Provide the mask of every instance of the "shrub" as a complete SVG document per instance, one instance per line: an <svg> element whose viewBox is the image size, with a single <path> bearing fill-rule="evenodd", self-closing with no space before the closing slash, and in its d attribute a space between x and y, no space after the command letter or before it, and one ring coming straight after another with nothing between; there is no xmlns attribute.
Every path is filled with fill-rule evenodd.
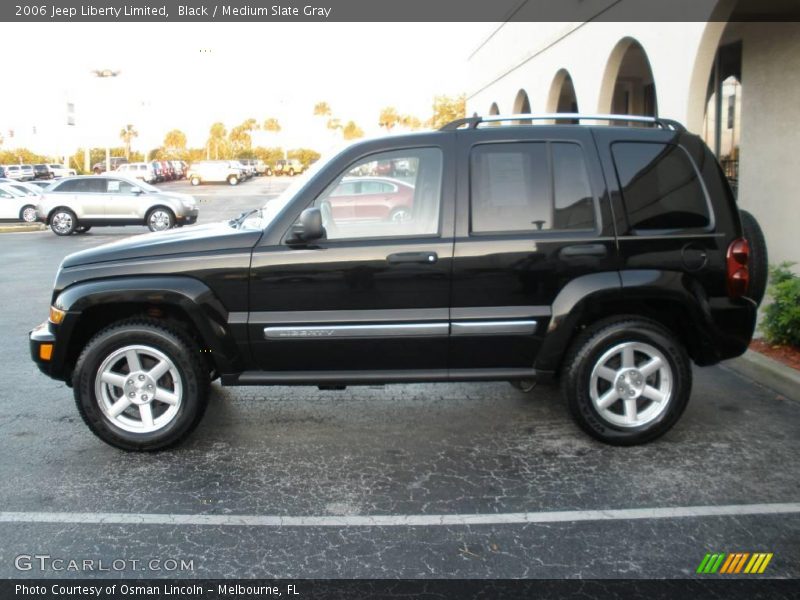
<svg viewBox="0 0 800 600"><path fill-rule="evenodd" d="M785 262L775 266L770 267L770 280L769 293L774 301L766 307L762 327L767 341L773 344L785 344L800 348L800 278L792 272L790 268L793 263Z"/></svg>

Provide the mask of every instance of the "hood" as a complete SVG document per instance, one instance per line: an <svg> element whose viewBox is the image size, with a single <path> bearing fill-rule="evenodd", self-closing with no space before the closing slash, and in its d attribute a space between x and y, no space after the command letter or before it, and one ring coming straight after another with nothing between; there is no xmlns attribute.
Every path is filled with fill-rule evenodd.
<svg viewBox="0 0 800 600"><path fill-rule="evenodd" d="M225 222L173 229L166 231L139 235L71 254L62 261L61 268L69 268L98 263L184 254L196 254L226 250L252 248L261 236L261 230L242 230L233 228Z"/></svg>

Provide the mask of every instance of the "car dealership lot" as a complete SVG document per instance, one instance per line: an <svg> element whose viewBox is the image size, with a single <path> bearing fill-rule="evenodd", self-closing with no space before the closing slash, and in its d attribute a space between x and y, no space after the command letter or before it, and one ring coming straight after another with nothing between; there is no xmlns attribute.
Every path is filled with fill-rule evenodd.
<svg viewBox="0 0 800 600"><path fill-rule="evenodd" d="M614 448L593 441L572 423L555 387L542 386L527 396L502 383L357 387L341 391L320 391L314 388L223 388L214 383L209 411L196 433L179 449L152 455L128 454L112 449L93 437L78 417L70 389L41 375L28 357L27 331L45 318L56 265L67 253L146 231L145 227L95 228L87 235L58 238L50 232L0 235L5 267L0 273L0 298L7 328L0 344L5 376L0 396L0 479L0 576L87 576L86 572L16 569L16 556L44 554L69 560L166 559L193 561L191 570L142 570L126 562L125 569L102 572L106 576L269 577L677 577L692 576L706 552L774 552L766 575L800 577L800 465L795 459L800 430L800 406L721 367L696 370L693 396L684 418L662 439L642 447ZM238 186L171 183L160 187L195 194L200 202L200 223L229 218L263 203L290 183L288 179L256 178Z"/></svg>

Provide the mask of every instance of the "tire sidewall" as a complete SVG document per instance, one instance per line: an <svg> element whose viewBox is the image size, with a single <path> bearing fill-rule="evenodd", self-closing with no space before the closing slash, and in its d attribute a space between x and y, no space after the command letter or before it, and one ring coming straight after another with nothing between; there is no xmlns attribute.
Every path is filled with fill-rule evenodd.
<svg viewBox="0 0 800 600"><path fill-rule="evenodd" d="M194 362L188 357L186 344L170 332L147 326L130 325L111 329L100 334L87 345L76 366L73 377L74 396L80 412L90 429L104 441L114 446L128 450L156 450L165 448L178 442L194 427L204 411L204 390ZM178 369L184 396L177 414L167 426L154 432L146 433L135 433L126 431L111 422L102 412L95 391L95 379L99 368L105 359L115 350L131 344L140 344L156 348L168 356Z"/></svg>
<svg viewBox="0 0 800 600"><path fill-rule="evenodd" d="M68 209L56 209L52 214L50 218L50 227L52 232L59 236L68 236L72 234L77 229L78 225L77 218L74 212ZM59 214L66 214L70 216L72 220L72 226L70 230L65 232L60 232L55 229L53 225L53 219Z"/></svg>
<svg viewBox="0 0 800 600"><path fill-rule="evenodd" d="M588 340L576 357L578 361L570 369L566 385L569 407L581 427L593 436L605 442L620 445L631 445L645 442L660 436L673 426L685 409L689 398L691 386L691 375L690 366L684 353L673 339L657 330L640 324L620 325L607 327ZM667 409L653 421L638 427L624 428L606 421L593 405L590 395L591 373L600 357L612 347L623 342L644 342L657 348L665 357L671 370L673 394Z"/></svg>
<svg viewBox="0 0 800 600"><path fill-rule="evenodd" d="M176 218L173 212L168 208L161 206L157 206L152 209L147 213L146 218L146 225L151 232L166 231L175 227ZM153 213L158 211L162 211L166 213L170 216L170 223L168 227L164 229L156 229L152 228L150 221L151 217Z"/></svg>

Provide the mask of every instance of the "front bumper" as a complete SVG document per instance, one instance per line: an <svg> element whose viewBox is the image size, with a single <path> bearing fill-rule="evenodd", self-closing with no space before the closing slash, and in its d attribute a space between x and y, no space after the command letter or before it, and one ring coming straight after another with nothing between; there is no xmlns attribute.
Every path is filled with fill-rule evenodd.
<svg viewBox="0 0 800 600"><path fill-rule="evenodd" d="M193 224L197 221L199 213L199 209L195 208L195 209L185 211L182 216L176 217L177 222L182 225L189 225Z"/></svg>
<svg viewBox="0 0 800 600"><path fill-rule="evenodd" d="M55 367L58 363L55 359L57 355L57 350L60 350L56 343L56 336L54 330L55 326L48 321L45 321L33 329L29 334L29 345L32 359L42 373L56 379L64 379L56 373ZM45 343L54 346L50 355L50 360L42 359L41 348Z"/></svg>

